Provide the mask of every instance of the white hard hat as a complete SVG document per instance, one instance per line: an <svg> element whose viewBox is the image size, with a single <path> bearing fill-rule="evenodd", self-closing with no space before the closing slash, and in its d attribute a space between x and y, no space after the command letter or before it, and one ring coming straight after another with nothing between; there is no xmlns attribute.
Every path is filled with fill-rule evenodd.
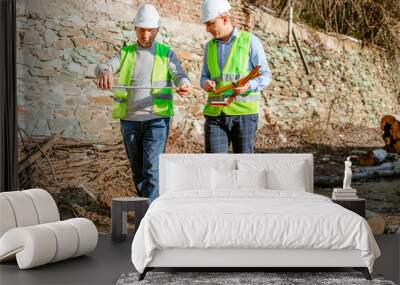
<svg viewBox="0 0 400 285"><path fill-rule="evenodd" d="M203 2L201 8L201 23L203 24L211 20L228 11L231 9L231 6L227 0L203 0Z"/></svg>
<svg viewBox="0 0 400 285"><path fill-rule="evenodd" d="M158 12L154 6L150 4L143 4L139 9L134 20L134 25L135 27L148 28L159 28L160 26L160 17Z"/></svg>

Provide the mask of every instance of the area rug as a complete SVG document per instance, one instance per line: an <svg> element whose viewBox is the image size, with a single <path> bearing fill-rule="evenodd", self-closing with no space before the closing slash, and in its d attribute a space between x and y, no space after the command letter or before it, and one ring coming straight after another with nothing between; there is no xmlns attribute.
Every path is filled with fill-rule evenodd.
<svg viewBox="0 0 400 285"><path fill-rule="evenodd" d="M151 284L164 285L162 284L177 285L195 284L232 285L262 284L273 285L299 285L297 284L352 285L364 284L373 285L396 285L391 281L385 280L380 276L373 275L373 281L366 280L361 273L357 272L267 272L148 272L144 280L138 281L139 273L132 273L122 274L116 284L119 285L132 285L141 284L139 285Z"/></svg>

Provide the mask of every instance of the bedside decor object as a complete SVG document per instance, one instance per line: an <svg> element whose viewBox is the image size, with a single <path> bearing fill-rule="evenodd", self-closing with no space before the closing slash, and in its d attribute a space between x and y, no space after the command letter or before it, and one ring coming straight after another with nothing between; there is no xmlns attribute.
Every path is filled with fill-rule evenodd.
<svg viewBox="0 0 400 285"><path fill-rule="evenodd" d="M334 188L332 196L332 199L336 200L337 199L345 199L343 200L352 199L356 199L358 198L356 194L356 189L352 188L351 185L352 174L352 170L351 168L352 164L351 160L352 156L348 156L345 162L345 167L343 183L343 188Z"/></svg>
<svg viewBox="0 0 400 285"><path fill-rule="evenodd" d="M343 184L343 189L351 189L351 184L352 172L351 168L352 164L350 158L351 157L347 157L347 160L345 162L345 168Z"/></svg>
<svg viewBox="0 0 400 285"><path fill-rule="evenodd" d="M121 197L117 198L112 198L112 241L122 241L126 239L127 235L127 215L129 211L133 211L135 214L135 233L139 226L141 220L145 214L149 206L150 202L149 198L135 197Z"/></svg>
<svg viewBox="0 0 400 285"><path fill-rule="evenodd" d="M358 199L356 189L350 189L334 188L332 196L333 201L334 200L345 200Z"/></svg>

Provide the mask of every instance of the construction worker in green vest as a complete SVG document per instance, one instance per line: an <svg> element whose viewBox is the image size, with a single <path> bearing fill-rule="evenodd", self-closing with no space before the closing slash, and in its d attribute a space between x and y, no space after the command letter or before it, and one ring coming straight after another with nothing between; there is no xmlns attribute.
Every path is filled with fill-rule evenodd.
<svg viewBox="0 0 400 285"><path fill-rule="evenodd" d="M113 74L119 72L118 86L130 86L131 88L114 89L114 100L112 108L112 118L120 119L122 136L131 167L133 179L139 196L148 198L152 201L159 196L159 155L164 152L169 128L170 119L173 115L173 85L178 86L175 92L184 96L189 94L191 90L191 82L185 74L175 54L168 45L155 41L160 25L160 17L155 7L146 3L140 7L135 18L134 23L137 40L135 44L124 46L114 57L104 64L99 64L96 69L98 80L98 87L102 89L111 89L113 85Z"/></svg>
<svg viewBox="0 0 400 285"><path fill-rule="evenodd" d="M248 32L240 31L233 26L229 12L232 8L227 0L204 0L201 9L201 22L206 26L206 31L212 35L213 39L208 42L206 46L200 84L203 89L208 93L208 100L203 112L205 117L205 153L227 153L231 143L234 153L253 153L258 120L258 114L262 90L271 82L272 78L263 47L259 38ZM234 88L220 95L215 95L212 91L247 75L257 65L261 66L262 76L251 80L244 86ZM211 102L223 101L232 94L236 94L235 100L229 106L212 106Z"/></svg>

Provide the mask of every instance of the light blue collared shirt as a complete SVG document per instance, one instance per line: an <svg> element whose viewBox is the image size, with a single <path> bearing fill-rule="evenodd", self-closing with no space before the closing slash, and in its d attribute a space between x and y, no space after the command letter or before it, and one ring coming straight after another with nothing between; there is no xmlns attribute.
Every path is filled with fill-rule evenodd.
<svg viewBox="0 0 400 285"><path fill-rule="evenodd" d="M249 72L256 66L260 64L261 68L260 70L263 75L257 78L253 79L248 82L251 91L260 91L270 84L272 80L272 75L268 65L267 59L260 39L254 35L250 33L250 44L249 67L248 66ZM219 69L222 71L226 63L231 47L233 43L233 39L238 36L239 30L235 27L231 36L227 42L223 42L217 39L218 57L218 61ZM209 43L208 42L205 48L205 52L202 71L200 83L200 86L203 86L205 80L209 80L211 76L208 68L207 59L207 51Z"/></svg>

